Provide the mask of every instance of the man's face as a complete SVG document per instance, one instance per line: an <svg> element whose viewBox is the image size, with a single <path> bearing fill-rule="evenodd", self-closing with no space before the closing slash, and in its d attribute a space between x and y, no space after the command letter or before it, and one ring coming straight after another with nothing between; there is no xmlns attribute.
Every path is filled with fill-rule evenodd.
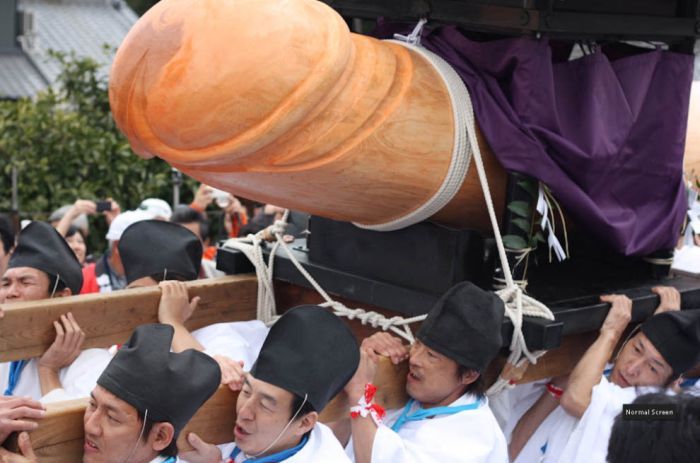
<svg viewBox="0 0 700 463"><path fill-rule="evenodd" d="M286 390L265 382L255 379L251 374L246 374L243 388L239 394L236 407L237 418L234 430L235 443L246 455L253 456L265 451L264 456L293 447L307 430L301 429L301 420L297 420L287 429L274 446L267 450L268 445L272 444L287 424L296 410L291 411L294 395Z"/></svg>
<svg viewBox="0 0 700 463"><path fill-rule="evenodd" d="M153 448L154 429L146 439L140 438L143 423L139 418L135 408L102 387L97 385L91 394L90 400L84 416L84 423L85 437L83 463L122 463L128 461L132 463L143 463L151 461L158 455L158 451Z"/></svg>
<svg viewBox="0 0 700 463"><path fill-rule="evenodd" d="M409 370L406 387L407 393L425 407L447 405L455 400L461 395L465 385L458 373L458 363L431 349L418 340L411 346L409 360Z"/></svg>
<svg viewBox="0 0 700 463"><path fill-rule="evenodd" d="M49 288L49 277L45 272L29 267L16 267L7 270L2 278L0 286L0 303L25 302L46 299L50 297Z"/></svg>
<svg viewBox="0 0 700 463"><path fill-rule="evenodd" d="M621 387L642 386L663 386L667 384L673 372L671 367L662 356L644 333L639 332L626 343L620 352L615 362L610 378L611 382Z"/></svg>

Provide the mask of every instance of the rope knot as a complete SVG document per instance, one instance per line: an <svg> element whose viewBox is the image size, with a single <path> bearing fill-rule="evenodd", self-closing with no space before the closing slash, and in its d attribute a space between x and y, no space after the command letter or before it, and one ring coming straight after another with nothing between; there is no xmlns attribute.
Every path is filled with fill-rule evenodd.
<svg viewBox="0 0 700 463"><path fill-rule="evenodd" d="M278 234L282 235L286 231L287 225L288 225L286 220L276 220L273 225L270 226L270 230L273 234L277 235Z"/></svg>
<svg viewBox="0 0 700 463"><path fill-rule="evenodd" d="M401 41L417 46L420 45L422 32L424 27L427 22L427 18L424 17L420 19L410 34L406 36L401 34L394 34L394 38Z"/></svg>

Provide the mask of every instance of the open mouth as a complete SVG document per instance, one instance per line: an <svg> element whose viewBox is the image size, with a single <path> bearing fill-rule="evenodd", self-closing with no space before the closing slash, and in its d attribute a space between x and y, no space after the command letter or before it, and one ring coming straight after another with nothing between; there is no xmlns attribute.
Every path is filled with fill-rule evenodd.
<svg viewBox="0 0 700 463"><path fill-rule="evenodd" d="M250 435L251 433L247 431L239 425L236 425L234 429L234 434L237 439L244 438Z"/></svg>
<svg viewBox="0 0 700 463"><path fill-rule="evenodd" d="M407 375L407 381L411 381L415 382L416 381L420 381L422 378L418 375L415 373L411 371L409 371L409 372Z"/></svg>
<svg viewBox="0 0 700 463"><path fill-rule="evenodd" d="M621 372L617 375L619 376L620 386L623 386L621 387L625 388L630 386L629 380L628 382Z"/></svg>
<svg viewBox="0 0 700 463"><path fill-rule="evenodd" d="M98 446L92 441L86 438L85 440L84 447L84 451L87 452L95 452L99 450Z"/></svg>
<svg viewBox="0 0 700 463"><path fill-rule="evenodd" d="M613 372L609 379L613 383L617 385L622 388L626 388L631 386L629 382L624 376L621 371L617 370L618 371L613 371Z"/></svg>

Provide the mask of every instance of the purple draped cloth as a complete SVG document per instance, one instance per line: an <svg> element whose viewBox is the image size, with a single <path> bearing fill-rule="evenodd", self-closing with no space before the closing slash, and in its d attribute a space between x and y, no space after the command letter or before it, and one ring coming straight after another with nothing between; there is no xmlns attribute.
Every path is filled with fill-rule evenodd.
<svg viewBox="0 0 700 463"><path fill-rule="evenodd" d="M641 50L626 46L613 46L571 61L546 40L520 37L478 42L468 39L454 27L443 27L423 33L422 44L453 65L469 89L478 122L496 157L506 169L535 177L547 185L579 228L584 228L616 251L625 255L646 255L658 250L675 248L687 208L682 169L693 68L693 56L658 50ZM386 38L392 25L379 25L380 33Z"/></svg>

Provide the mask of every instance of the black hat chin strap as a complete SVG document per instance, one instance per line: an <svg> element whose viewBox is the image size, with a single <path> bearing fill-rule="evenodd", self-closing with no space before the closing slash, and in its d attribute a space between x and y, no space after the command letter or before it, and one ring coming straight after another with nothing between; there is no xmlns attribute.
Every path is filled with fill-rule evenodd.
<svg viewBox="0 0 700 463"><path fill-rule="evenodd" d="M276 444L291 425L297 417L303 408L307 401L308 397L308 393L306 393L304 399L302 403L295 413L286 425L280 432L274 440L262 451L256 454L252 455L246 455L246 459L256 458L262 455L267 452Z"/></svg>
<svg viewBox="0 0 700 463"><path fill-rule="evenodd" d="M146 409L144 415L142 427L138 437L131 451L128 456L124 459L124 463L128 463L136 451L144 433L147 421L148 413L148 409Z"/></svg>
<svg viewBox="0 0 700 463"><path fill-rule="evenodd" d="M49 297L50 299L53 298L56 292L60 278L60 274L57 274L55 280L53 287L53 288Z"/></svg>
<svg viewBox="0 0 700 463"><path fill-rule="evenodd" d="M614 367L617 363L618 358L620 354L632 337L638 333L641 329L641 324L638 324L628 335L617 352L613 361L613 363Z"/></svg>

